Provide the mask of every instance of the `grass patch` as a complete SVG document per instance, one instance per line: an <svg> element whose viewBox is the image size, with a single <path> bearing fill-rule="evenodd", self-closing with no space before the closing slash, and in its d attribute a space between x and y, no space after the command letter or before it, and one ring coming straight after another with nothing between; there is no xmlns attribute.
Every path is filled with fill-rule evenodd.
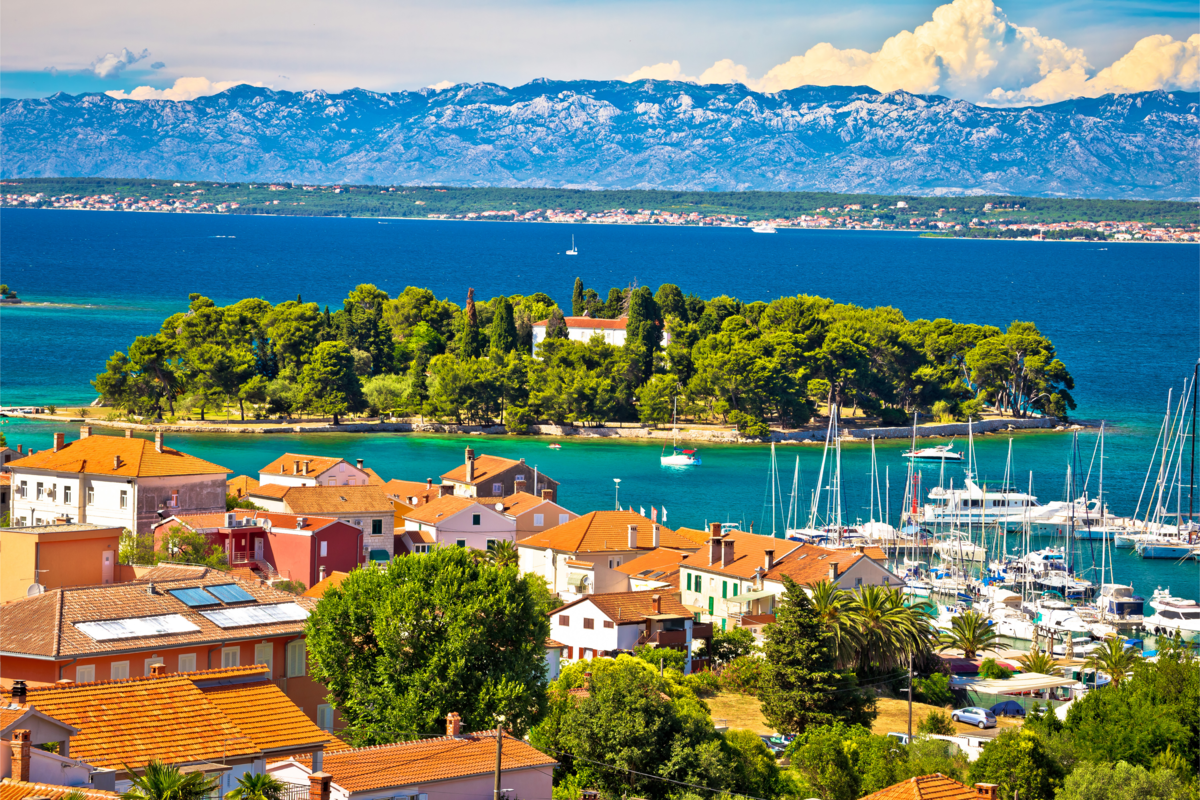
<svg viewBox="0 0 1200 800"><path fill-rule="evenodd" d="M761 712L761 701L756 697L733 692L721 691L706 699L714 724L718 726L726 726L732 729L740 729L749 730L759 734L774 734L775 732L767 723Z"/></svg>
<svg viewBox="0 0 1200 800"><path fill-rule="evenodd" d="M908 733L908 705L906 699L878 698L877 703L878 715L872 725L872 733L879 735L885 735L890 732ZM935 706L913 702L913 730L915 735L919 724L931 711L940 710ZM1001 729L1021 725L1021 718L999 717L997 727ZM979 729L973 725L954 723L958 733L980 733ZM944 709L949 713L950 709Z"/></svg>

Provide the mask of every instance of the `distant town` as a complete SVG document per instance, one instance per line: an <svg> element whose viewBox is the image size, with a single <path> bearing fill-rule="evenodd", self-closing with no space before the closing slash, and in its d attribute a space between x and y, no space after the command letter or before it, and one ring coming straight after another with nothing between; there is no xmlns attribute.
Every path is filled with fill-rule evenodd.
<svg viewBox="0 0 1200 800"><path fill-rule="evenodd" d="M539 189L469 189L430 187L326 186L280 183L231 184L196 181L160 181L105 179L21 179L1 183L0 204L4 207L183 213L258 214L305 216L346 216L561 223L624 224L757 228L764 232L786 228L913 231L955 237L1170 242L1200 242L1196 203L996 197L898 197L825 193L598 191Z"/></svg>

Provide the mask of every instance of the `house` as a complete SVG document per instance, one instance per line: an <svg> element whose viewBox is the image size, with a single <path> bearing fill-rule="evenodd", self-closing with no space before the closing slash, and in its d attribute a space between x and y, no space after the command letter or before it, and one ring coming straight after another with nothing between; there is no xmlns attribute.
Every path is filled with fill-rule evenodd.
<svg viewBox="0 0 1200 800"><path fill-rule="evenodd" d="M115 785L110 771L107 776L100 774L90 765L70 756L70 740L81 731L25 703L26 689L24 682L16 681L8 700L0 700L0 779L5 780L0 786L0 797L6 797L16 789L8 787L9 782L20 784L50 783L85 789L91 788L112 789ZM42 748L51 744L56 753Z"/></svg>
<svg viewBox="0 0 1200 800"><path fill-rule="evenodd" d="M499 498L526 491L538 496L545 490L551 490L551 501L557 498L558 483L528 466L523 459L517 461L495 456L481 455L477 458L472 448L467 448L463 465L441 475L442 485L450 485L452 494L464 497Z"/></svg>
<svg viewBox="0 0 1200 800"><path fill-rule="evenodd" d="M569 340L587 343L598 334L608 345L623 346L626 341L628 317L624 316L614 319L595 318L584 316L569 316L564 318ZM544 320L533 324L532 329L533 354L536 355L537 346L547 338L549 320Z"/></svg>
<svg viewBox="0 0 1200 800"><path fill-rule="evenodd" d="M552 639L548 639L545 644L546 656L546 675L547 681L552 682L558 679L561 673L561 662L565 645Z"/></svg>
<svg viewBox="0 0 1200 800"><path fill-rule="evenodd" d="M150 674L155 663L176 673L257 663L267 665L266 675L312 720L324 719L332 712L324 702L325 688L308 677L304 638L306 618L317 601L276 590L257 581L240 580L220 570L185 565L159 565L135 581L109 585L58 588L0 605L0 650L5 678L52 684L62 680L86 683Z"/></svg>
<svg viewBox="0 0 1200 800"><path fill-rule="evenodd" d="M15 450L6 445L0 447L0 473L7 473L9 470L9 462L24 458L26 454L23 449L23 445L19 445Z"/></svg>
<svg viewBox="0 0 1200 800"><path fill-rule="evenodd" d="M11 474L8 471L0 472L0 517L4 517L10 514L11 509L10 504L11 492Z"/></svg>
<svg viewBox="0 0 1200 800"><path fill-rule="evenodd" d="M171 517L154 527L155 548L160 551L163 537L176 526L207 535L212 543L223 550L231 567L249 566L268 580L278 578L303 582L306 587L316 584L326 574L335 570L348 571L365 562L364 534L359 528L337 519L237 509L226 513Z"/></svg>
<svg viewBox="0 0 1200 800"><path fill-rule="evenodd" d="M28 689L25 705L76 729L69 742L70 756L97 768L114 770L117 790L126 788L132 776L155 758L187 772L198 771L218 780L220 795L234 788L241 774L263 774L267 759L298 755L321 761L327 749L343 748L345 743L319 728L269 680L269 668L259 665L170 674L165 665L158 665L150 675L89 683L65 683L46 688Z"/></svg>
<svg viewBox="0 0 1200 800"><path fill-rule="evenodd" d="M354 526L364 533L364 545L371 560L390 560L394 550L395 510L382 487L369 485L323 486L292 486L280 484L262 484L248 495L252 502L269 512L338 519Z"/></svg>
<svg viewBox="0 0 1200 800"><path fill-rule="evenodd" d="M709 547L686 557L680 565L683 582L682 602L707 609L703 617L724 629L740 624L741 616L773 614L779 596L784 593L783 575L787 575L802 585L811 585L827 578L841 588L851 590L862 585L901 585L903 581L859 549L827 549L807 544L734 530L722 532L720 523L711 523Z"/></svg>
<svg viewBox="0 0 1200 800"><path fill-rule="evenodd" d="M84 523L0 528L0 555L3 559L3 567L0 571L0 603L21 598L41 589L71 586L109 584L122 580L118 557L122 528Z"/></svg>
<svg viewBox="0 0 1200 800"><path fill-rule="evenodd" d="M541 496L533 495L520 488L515 493L499 499L493 503L491 498L479 502L495 506L500 513L514 522L517 541L570 521L579 516L553 501L553 490L543 489ZM518 487L523 487L523 482L518 482Z"/></svg>
<svg viewBox="0 0 1200 800"><path fill-rule="evenodd" d="M358 459L357 466L351 465L342 458L324 457L285 453L259 470L259 484L264 485L295 486L361 486L370 484L370 476L363 468L363 461Z"/></svg>
<svg viewBox="0 0 1200 800"><path fill-rule="evenodd" d="M566 659L586 659L608 656L618 652L632 652L636 646L645 644L681 650L688 655L689 665L684 674L689 673L693 638L712 639L712 625L695 623L693 613L673 594L665 594L653 591L592 594L570 602L550 612L551 638L564 646Z"/></svg>
<svg viewBox="0 0 1200 800"><path fill-rule="evenodd" d="M0 782L0 800L63 800L69 797L78 797L82 800L117 800L120 796L114 791L101 790L84 786L75 786L47 783L18 781L12 778L2 778ZM60 777L60 781L65 779Z"/></svg>
<svg viewBox="0 0 1200 800"><path fill-rule="evenodd" d="M700 547L693 542L633 511L591 511L542 533L532 535L517 543L520 571L537 574L546 579L551 592L564 598L599 592L608 593L627 590L630 576L617 570L622 564L662 546L692 552Z"/></svg>
<svg viewBox="0 0 1200 800"><path fill-rule="evenodd" d="M92 435L91 426L83 426L78 440L67 443L62 433L54 433L53 447L10 463L14 492L12 518L18 527L48 524L55 521L89 523L144 532L161 519L171 514L197 514L224 511L228 469L164 446L163 432L157 432L153 442L141 438Z"/></svg>
<svg viewBox="0 0 1200 800"><path fill-rule="evenodd" d="M998 800L998 786L994 784L977 783L973 786L968 786L938 773L915 777L866 796L861 800Z"/></svg>
<svg viewBox="0 0 1200 800"><path fill-rule="evenodd" d="M416 508L442 495L440 487L433 484L433 479L429 478L424 482L392 479L382 485L388 497L411 508Z"/></svg>
<svg viewBox="0 0 1200 800"><path fill-rule="evenodd" d="M495 730L469 734L462 731L458 713L448 714L446 736L368 747L326 752L318 772L309 758L298 758L275 761L266 768L270 774L302 792L304 787L324 785L320 791L314 790L311 796L328 800L391 800L396 797L414 800L496 800L494 792L498 742ZM499 768L502 790L506 797L531 799L551 797L553 772L558 762L524 741L505 733L500 748Z"/></svg>
<svg viewBox="0 0 1200 800"><path fill-rule="evenodd" d="M405 517L405 544L411 553L427 552L433 546L458 546L480 551L490 551L498 541L515 542L515 523L494 507L471 498L448 494L407 513Z"/></svg>
<svg viewBox="0 0 1200 800"><path fill-rule="evenodd" d="M651 590L678 592L680 581L680 564L684 558L691 555L691 551L661 547L625 562L615 569L629 577L629 585L626 590L633 592Z"/></svg>
<svg viewBox="0 0 1200 800"><path fill-rule="evenodd" d="M307 589L302 595L313 598L318 600L323 597L327 589L331 587L340 586L349 573L346 572L335 571L325 576L318 582Z"/></svg>
<svg viewBox="0 0 1200 800"><path fill-rule="evenodd" d="M245 498L250 494L251 490L256 489L260 486L260 482L252 477L241 475L228 480L226 486L226 494L240 500Z"/></svg>

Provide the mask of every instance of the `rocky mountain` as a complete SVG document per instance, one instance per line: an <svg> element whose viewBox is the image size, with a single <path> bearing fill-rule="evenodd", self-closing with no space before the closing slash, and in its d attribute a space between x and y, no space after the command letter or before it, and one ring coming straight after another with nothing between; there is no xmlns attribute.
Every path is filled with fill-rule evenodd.
<svg viewBox="0 0 1200 800"><path fill-rule="evenodd" d="M769 95L743 87L648 81L562 82L539 80L511 89L488 83L384 94L361 90L288 92L242 86L189 102L117 100L102 94L0 100L0 174L6 177L93 176L343 183L602 188L821 190L899 194L1008 194L1073 197L1171 199L1200 197L1200 94L1163 91L1075 100L1041 107L996 109L938 96L878 92L866 87L805 87Z"/></svg>

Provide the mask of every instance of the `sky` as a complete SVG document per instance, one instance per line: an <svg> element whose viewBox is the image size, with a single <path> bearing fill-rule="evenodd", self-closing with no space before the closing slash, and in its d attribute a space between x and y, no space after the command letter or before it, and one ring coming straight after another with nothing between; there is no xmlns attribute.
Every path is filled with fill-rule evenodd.
<svg viewBox="0 0 1200 800"><path fill-rule="evenodd" d="M121 98L188 100L244 83L288 91L365 89L384 92L484 82L516 87L537 78L568 80L651 79L744 84L757 91L777 91L803 85L867 85L877 89L939 94L990 105L1034 105L1111 92L1200 89L1200 18L1195 0L1017 0L997 5L990 0L954 0L945 3L886 0L719 2L712 0L443 0L421 3L404 0L209 0L204 3L148 3L143 0L5 0L0 7L0 97L30 97L102 91Z"/></svg>

